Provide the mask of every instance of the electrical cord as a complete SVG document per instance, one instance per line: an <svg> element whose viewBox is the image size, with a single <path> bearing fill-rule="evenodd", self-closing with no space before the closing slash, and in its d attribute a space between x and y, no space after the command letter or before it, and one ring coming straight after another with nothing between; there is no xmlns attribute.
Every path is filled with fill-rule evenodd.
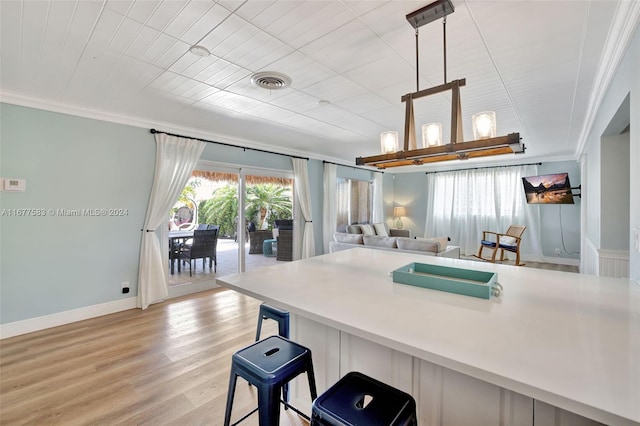
<svg viewBox="0 0 640 426"><path fill-rule="evenodd" d="M573 252L569 252L566 248L564 239L564 235L562 221L562 204L559 204L559 215L560 231L562 246L564 253L571 254L571 255L576 254L580 254L580 251Z"/></svg>

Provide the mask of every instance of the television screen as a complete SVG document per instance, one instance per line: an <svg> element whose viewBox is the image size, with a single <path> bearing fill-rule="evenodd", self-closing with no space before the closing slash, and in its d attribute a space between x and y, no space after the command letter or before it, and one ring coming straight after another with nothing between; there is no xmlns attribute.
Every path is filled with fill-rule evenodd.
<svg viewBox="0 0 640 426"><path fill-rule="evenodd" d="M568 173L553 174L525 177L522 178L527 203L532 204L574 204L573 197L569 180Z"/></svg>

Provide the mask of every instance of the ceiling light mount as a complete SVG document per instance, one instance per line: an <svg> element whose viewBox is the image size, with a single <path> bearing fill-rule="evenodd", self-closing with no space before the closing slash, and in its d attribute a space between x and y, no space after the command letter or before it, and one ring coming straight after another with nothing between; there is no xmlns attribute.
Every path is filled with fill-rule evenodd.
<svg viewBox="0 0 640 426"><path fill-rule="evenodd" d="M290 86L291 82L291 78L288 76L282 73L271 71L265 71L261 72L257 72L252 75L250 80L252 84L258 87L263 88L269 90L277 90L285 88Z"/></svg>
<svg viewBox="0 0 640 426"><path fill-rule="evenodd" d="M381 169L409 165L420 165L438 161L463 160L471 158L524 152L525 148L518 133L512 133L506 136L495 136L495 113L488 111L474 115L473 119L475 140L463 143L462 112L460 98L460 88L466 86L466 78L446 82L446 16L455 11L451 0L438 0L407 15L406 19L416 31L416 91L402 96L401 101L405 103L404 143L401 150L395 136L396 146L395 153L388 134L398 132L386 132L381 135L381 155L356 158L356 164L373 166ZM417 148L413 100L443 92L451 90L451 142L443 146L440 142L425 142L438 140L431 135L423 135L423 148ZM426 89L419 90L418 28L442 17L443 22L444 84ZM422 126L426 131L430 126ZM440 123L429 123L433 125Z"/></svg>
<svg viewBox="0 0 640 426"><path fill-rule="evenodd" d="M444 17L454 12L454 6L450 0L439 0L430 4L407 15L406 16L407 21L416 29L431 22Z"/></svg>
<svg viewBox="0 0 640 426"><path fill-rule="evenodd" d="M194 45L190 47L189 52L197 56L203 57L207 57L211 55L210 51L205 47L200 45Z"/></svg>

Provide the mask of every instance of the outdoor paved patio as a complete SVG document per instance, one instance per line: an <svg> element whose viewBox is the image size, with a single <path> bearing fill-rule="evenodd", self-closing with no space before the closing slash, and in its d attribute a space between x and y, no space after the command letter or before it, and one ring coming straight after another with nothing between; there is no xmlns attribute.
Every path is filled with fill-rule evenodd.
<svg viewBox="0 0 640 426"><path fill-rule="evenodd" d="M178 285L190 282L196 282L205 280L209 280L214 276L221 276L237 272L238 258L238 243L231 239L219 239L217 247L217 273L214 274L213 270L209 268L208 259L205 263L205 267L203 270L203 263L201 259L194 261L194 268L190 278L188 264L182 265L180 274L176 267L174 275L169 274L169 286ZM284 263L281 261L277 261L275 257L268 257L261 254L249 254L249 243L247 242L244 247L245 251L245 268L247 271L254 270L259 268Z"/></svg>

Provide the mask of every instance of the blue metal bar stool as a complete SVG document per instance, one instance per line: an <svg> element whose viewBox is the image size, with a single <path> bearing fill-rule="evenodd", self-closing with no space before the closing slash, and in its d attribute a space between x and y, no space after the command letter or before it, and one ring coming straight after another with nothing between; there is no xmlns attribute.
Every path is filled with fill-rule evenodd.
<svg viewBox="0 0 640 426"><path fill-rule="evenodd" d="M310 419L287 402L280 400L280 395L284 385L306 370L312 401L317 398L317 393L313 369L311 351L301 345L279 336L271 336L234 353L232 357L232 362L225 416L224 426L230 426L230 423L235 389L238 376L242 377L257 388L258 394L258 407L233 424L236 425L258 410L260 426L273 426L279 424L281 402L287 407L291 409L308 420Z"/></svg>
<svg viewBox="0 0 640 426"><path fill-rule="evenodd" d="M414 398L406 393L358 372L349 372L313 402L311 426L349 426L356 425L379 426L417 426L416 405Z"/></svg>
<svg viewBox="0 0 640 426"><path fill-rule="evenodd" d="M275 320L278 324L278 334L282 337L289 339L290 335L289 326L289 319L290 315L288 311L285 311L263 303L260 305L255 342L260 340L261 330L263 319L270 319ZM285 402L289 402L289 388L288 384L285 384L283 390L283 398ZM287 409L286 404L284 409Z"/></svg>
<svg viewBox="0 0 640 426"><path fill-rule="evenodd" d="M264 304L260 305L258 322L255 341L260 340L261 328L263 319L270 319L274 320L278 322L279 336L289 339L289 312Z"/></svg>

